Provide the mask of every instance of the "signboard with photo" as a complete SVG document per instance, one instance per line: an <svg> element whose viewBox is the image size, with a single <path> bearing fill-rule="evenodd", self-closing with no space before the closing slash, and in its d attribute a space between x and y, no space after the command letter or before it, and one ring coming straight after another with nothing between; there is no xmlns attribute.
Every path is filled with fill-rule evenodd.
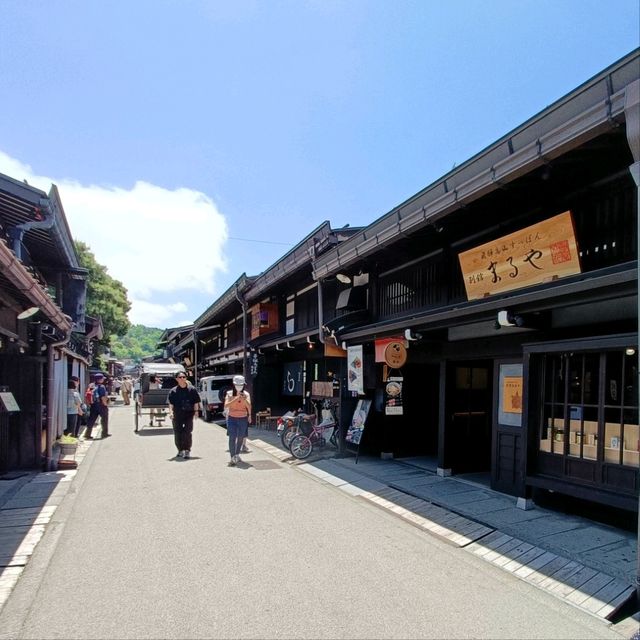
<svg viewBox="0 0 640 640"><path fill-rule="evenodd" d="M364 394L363 355L363 348L361 344L356 346L349 346L347 350L347 356L348 368L347 372L348 380L348 385L347 387L349 391L354 391L360 394Z"/></svg>
<svg viewBox="0 0 640 640"><path fill-rule="evenodd" d="M345 438L346 442L351 444L358 445L360 444L369 410L371 403L371 399L361 399L358 402Z"/></svg>
<svg viewBox="0 0 640 640"><path fill-rule="evenodd" d="M385 415L403 415L402 393L403 377L388 377L385 387Z"/></svg>

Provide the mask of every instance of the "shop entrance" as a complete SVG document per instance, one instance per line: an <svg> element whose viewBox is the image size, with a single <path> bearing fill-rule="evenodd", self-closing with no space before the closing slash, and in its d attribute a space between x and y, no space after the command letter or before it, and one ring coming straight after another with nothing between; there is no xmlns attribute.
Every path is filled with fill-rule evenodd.
<svg viewBox="0 0 640 640"><path fill-rule="evenodd" d="M398 417L390 416L385 417L387 427L393 435L393 441L392 446L395 457L430 457L433 461L432 467L437 469L438 437L439 386L440 369L438 364L407 364L402 368L403 380L403 415Z"/></svg>
<svg viewBox="0 0 640 640"><path fill-rule="evenodd" d="M491 457L493 381L493 361L452 362L448 367L447 394L447 414L446 438L447 458L454 474L488 472L491 468Z"/></svg>

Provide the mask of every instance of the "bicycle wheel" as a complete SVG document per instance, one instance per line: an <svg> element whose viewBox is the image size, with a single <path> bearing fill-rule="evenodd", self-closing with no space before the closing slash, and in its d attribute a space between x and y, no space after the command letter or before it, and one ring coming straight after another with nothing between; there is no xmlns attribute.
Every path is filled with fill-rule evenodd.
<svg viewBox="0 0 640 640"><path fill-rule="evenodd" d="M287 428L282 432L281 439L282 444L285 449L290 449L291 442L294 437L298 435L297 428L293 426Z"/></svg>
<svg viewBox="0 0 640 640"><path fill-rule="evenodd" d="M301 434L294 436L291 442L290 448L292 455L298 459L303 459L307 458L310 454L313 448L311 441L308 437Z"/></svg>
<svg viewBox="0 0 640 640"><path fill-rule="evenodd" d="M337 448L339 448L339 430L337 426L337 424L334 428L329 440L330 443Z"/></svg>

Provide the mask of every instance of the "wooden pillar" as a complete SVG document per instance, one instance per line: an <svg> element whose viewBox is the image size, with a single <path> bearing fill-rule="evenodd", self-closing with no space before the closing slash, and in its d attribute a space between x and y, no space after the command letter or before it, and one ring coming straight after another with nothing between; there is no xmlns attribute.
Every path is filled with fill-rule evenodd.
<svg viewBox="0 0 640 640"><path fill-rule="evenodd" d="M447 450L447 421L446 417L447 401L447 363L444 359L440 361L439 390L440 403L439 407L438 428L438 454L437 475L445 477L451 475L452 471L450 459L451 457L451 452Z"/></svg>

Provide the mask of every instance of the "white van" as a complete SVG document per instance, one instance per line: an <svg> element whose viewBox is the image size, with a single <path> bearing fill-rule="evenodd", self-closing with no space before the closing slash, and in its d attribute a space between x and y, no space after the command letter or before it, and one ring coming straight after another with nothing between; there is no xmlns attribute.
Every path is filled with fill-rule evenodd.
<svg viewBox="0 0 640 640"><path fill-rule="evenodd" d="M204 421L210 421L217 417L222 417L224 398L227 391L233 388L232 380L234 375L214 375L200 378L198 385L198 389L202 404L202 413Z"/></svg>

